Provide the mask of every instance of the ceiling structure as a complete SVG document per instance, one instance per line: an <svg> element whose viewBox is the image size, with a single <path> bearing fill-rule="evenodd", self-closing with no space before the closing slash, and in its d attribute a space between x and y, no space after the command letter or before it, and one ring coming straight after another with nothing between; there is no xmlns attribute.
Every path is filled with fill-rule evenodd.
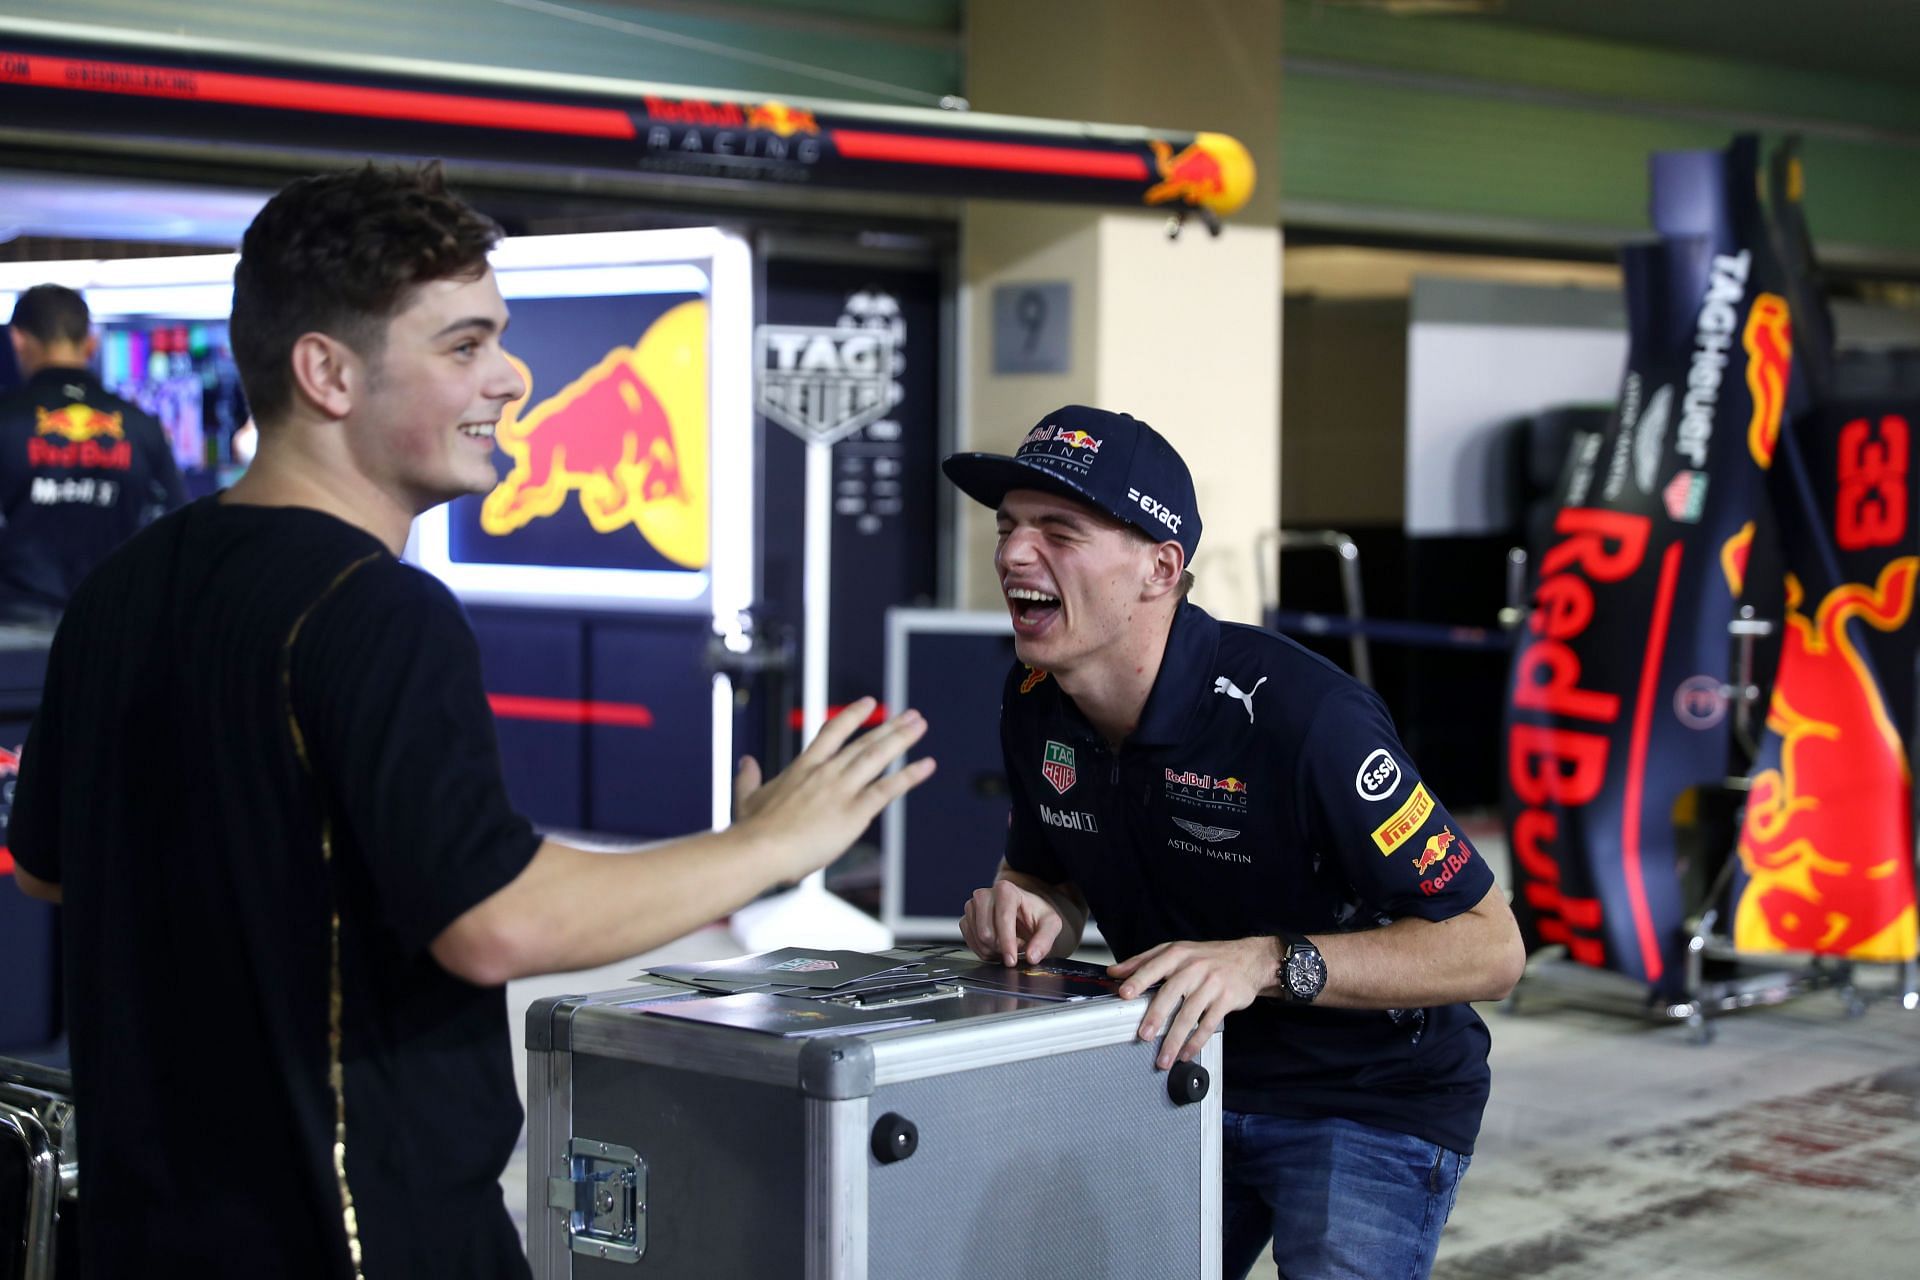
<svg viewBox="0 0 1920 1280"><path fill-rule="evenodd" d="M1908 84L1920 55L1920 2L1905 0L1741 0L1473 0L1484 20L1591 38ZM33 236L232 247L266 194L158 181L0 169L0 258L8 241ZM1462 13L1462 0L1311 0L1315 3L1400 12L1407 23L1428 20L1425 14ZM648 0L635 0L634 8L648 8Z"/></svg>

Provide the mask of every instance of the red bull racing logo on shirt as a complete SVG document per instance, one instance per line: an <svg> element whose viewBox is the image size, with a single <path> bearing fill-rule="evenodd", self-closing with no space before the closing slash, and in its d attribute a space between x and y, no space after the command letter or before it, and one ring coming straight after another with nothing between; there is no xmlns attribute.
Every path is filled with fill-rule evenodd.
<svg viewBox="0 0 1920 1280"><path fill-rule="evenodd" d="M1249 784L1235 776L1218 778L1206 773L1167 768L1164 772L1166 794L1169 799L1210 807L1244 811L1248 804Z"/></svg>
<svg viewBox="0 0 1920 1280"><path fill-rule="evenodd" d="M127 471L131 466L131 443L125 439L122 412L103 412L83 403L72 403L54 410L36 406L35 434L27 440L28 463L33 468L86 468Z"/></svg>
<svg viewBox="0 0 1920 1280"><path fill-rule="evenodd" d="M694 300L674 307L655 321L634 345L617 347L559 391L523 415L533 384L526 367L515 360L530 389L529 395L509 406L496 431L496 440L515 465L481 505L480 524L487 533L502 537L538 519L554 515L572 497L596 533L611 534L631 525L666 558L686 568L703 568L708 561L707 408L707 303Z"/></svg>
<svg viewBox="0 0 1920 1280"><path fill-rule="evenodd" d="M1453 834L1449 827L1444 827L1440 833L1429 838L1414 863L1416 874L1423 874L1437 866L1441 868L1440 875L1421 881L1421 891L1430 896L1441 892L1460 869L1467 865L1473 855L1473 850L1464 839Z"/></svg>

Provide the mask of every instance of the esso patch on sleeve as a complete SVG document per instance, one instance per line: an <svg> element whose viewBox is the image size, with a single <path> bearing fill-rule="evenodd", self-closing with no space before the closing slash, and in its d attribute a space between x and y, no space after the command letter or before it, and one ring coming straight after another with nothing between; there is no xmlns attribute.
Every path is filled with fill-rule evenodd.
<svg viewBox="0 0 1920 1280"><path fill-rule="evenodd" d="M1397 789L1401 780L1401 769L1387 749L1381 747L1368 755L1356 774L1355 787L1357 794L1364 800L1377 802L1388 799Z"/></svg>

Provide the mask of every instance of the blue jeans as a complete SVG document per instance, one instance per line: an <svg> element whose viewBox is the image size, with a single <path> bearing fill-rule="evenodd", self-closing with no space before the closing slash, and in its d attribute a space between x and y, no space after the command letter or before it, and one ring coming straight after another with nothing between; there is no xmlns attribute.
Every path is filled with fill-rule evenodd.
<svg viewBox="0 0 1920 1280"><path fill-rule="evenodd" d="M1418 1138L1341 1119L1303 1119L1224 1112L1223 1275L1229 1280L1242 1280L1270 1240L1282 1280L1421 1280L1431 1272L1441 1234L1470 1158Z"/></svg>

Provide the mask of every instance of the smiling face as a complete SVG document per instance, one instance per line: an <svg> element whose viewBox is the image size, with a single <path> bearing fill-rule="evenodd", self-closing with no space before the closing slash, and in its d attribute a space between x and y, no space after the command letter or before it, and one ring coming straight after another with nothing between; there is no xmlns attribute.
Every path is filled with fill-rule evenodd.
<svg viewBox="0 0 1920 1280"><path fill-rule="evenodd" d="M383 349L363 363L364 383L343 426L356 469L405 508L416 513L460 495L489 492L499 481L492 459L494 427L507 404L525 394L525 382L509 361L501 341L509 315L491 270L474 278L439 278L418 286L388 324Z"/></svg>
<svg viewBox="0 0 1920 1280"><path fill-rule="evenodd" d="M1015 648L1021 661L1062 676L1099 664L1104 657L1124 660L1137 643L1136 620L1144 624L1155 570L1156 546L1150 540L1083 504L1042 491L1014 489L1005 496L998 509L996 567L1015 630Z"/></svg>

